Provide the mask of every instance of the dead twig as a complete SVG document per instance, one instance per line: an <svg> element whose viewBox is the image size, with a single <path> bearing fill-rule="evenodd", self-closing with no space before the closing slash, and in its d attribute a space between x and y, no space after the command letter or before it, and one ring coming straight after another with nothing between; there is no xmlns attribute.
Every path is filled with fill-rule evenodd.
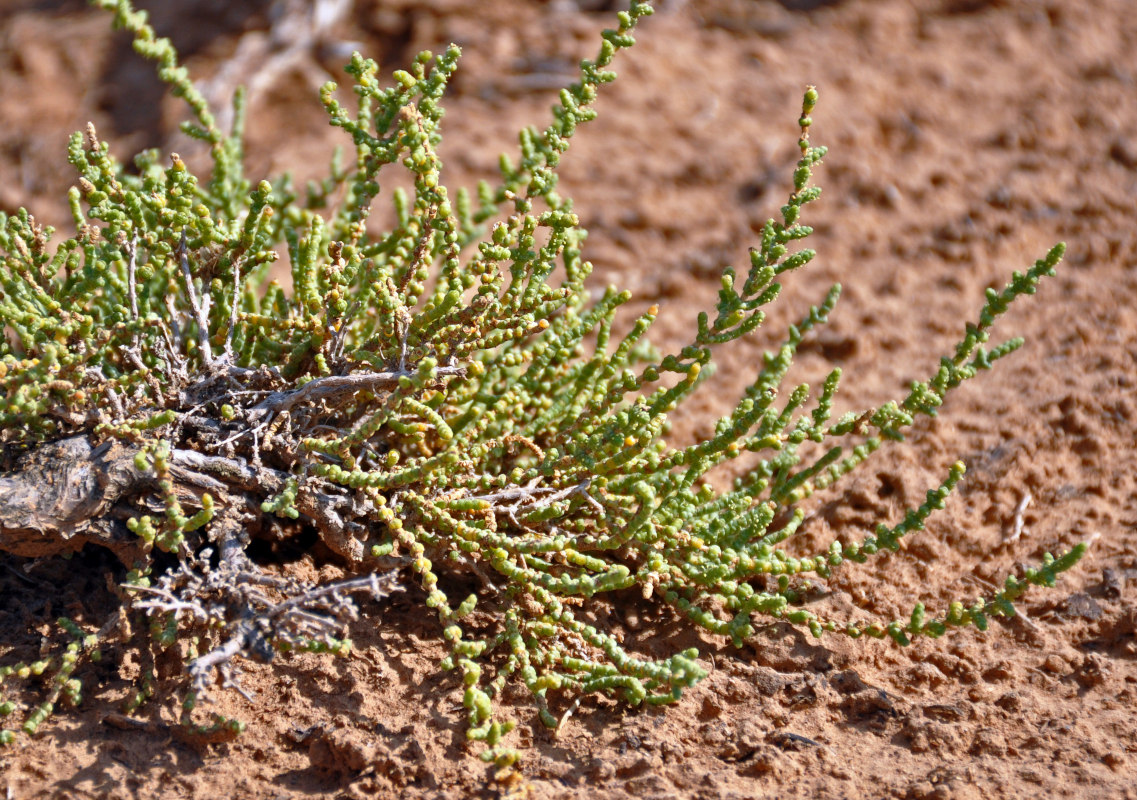
<svg viewBox="0 0 1137 800"><path fill-rule="evenodd" d="M1021 536L1024 530L1024 515L1027 508L1030 504L1032 500L1032 495L1027 489L1014 511L1012 533L1003 541L1008 542L1017 541Z"/></svg>

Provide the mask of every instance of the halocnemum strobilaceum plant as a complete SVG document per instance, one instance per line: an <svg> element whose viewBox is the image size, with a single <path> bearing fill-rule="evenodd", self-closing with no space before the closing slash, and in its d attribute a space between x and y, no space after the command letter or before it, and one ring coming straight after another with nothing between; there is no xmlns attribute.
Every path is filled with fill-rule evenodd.
<svg viewBox="0 0 1137 800"><path fill-rule="evenodd" d="M210 147L213 172L202 181L175 155L144 153L125 171L92 127L72 138L67 157L79 177L69 196L76 234L58 243L24 211L0 218L0 445L0 549L15 557L55 556L96 545L114 552L127 569L118 584L124 612L97 631L60 619L70 642L52 657L1 667L0 676L50 676L45 702L27 709L5 702L0 710L30 734L62 697L79 698L76 666L106 649L120 655L133 648L142 667L136 703L155 692L182 698L184 734L220 739L239 730L238 722L195 712L222 681L235 681L239 659L299 649L346 652L343 624L358 613L353 594L383 595L412 580L421 586L449 652L441 666L460 675L471 739L485 741L484 757L506 762L517 756L500 742L512 724L495 716L493 701L511 679L529 688L542 721L555 726L564 699L601 691L634 703L671 703L706 673L691 650L653 661L638 656L580 611L596 595L634 587L736 644L752 634L755 616L782 619L822 632L908 639L1015 613L1011 605L1030 584L1049 584L1082 555L1082 546L1011 578L997 595L928 615L921 603L903 620L825 619L797 603L799 585L893 548L943 503L964 472L958 463L918 509L856 541L837 541L813 554L790 556L782 547L802 524L801 500L837 482L921 415L933 415L947 393L1022 344L1016 338L988 348L988 330L1009 304L1055 270L1061 245L987 301L935 374L895 402L830 419L840 373L835 369L819 388L784 385L796 348L835 306L838 286L791 327L710 439L675 449L661 439L670 413L710 377L716 347L755 331L779 291L778 277L811 261L801 211L820 194L809 180L825 151L808 140L816 91L804 94L799 157L781 219L768 221L743 275L724 269L717 309L700 315L689 344L662 358L646 342L654 307L613 338L614 319L630 295L613 289L590 301L579 220L556 190L556 167L623 47L651 4L635 0L559 100L548 128L522 131L520 159L503 158L496 182L452 194L439 182L440 98L458 63L459 48L422 54L385 89L374 62L356 54L348 67L359 104L345 109L330 84L321 94L331 122L351 136L355 155L302 194L285 178L251 184L242 169L242 96L237 95L234 130L223 132L165 41L123 0L100 0L193 112L183 129ZM317 551L358 577L318 586L262 569L250 549L255 542L303 541L315 533ZM740 457L747 467L729 490L717 492L705 478L711 468ZM151 667L159 657L184 662L181 686L159 682ZM377 203L393 203L397 224L381 233L367 222ZM387 171L408 170L414 192L381 193ZM291 291L268 279L274 264L287 258Z"/></svg>

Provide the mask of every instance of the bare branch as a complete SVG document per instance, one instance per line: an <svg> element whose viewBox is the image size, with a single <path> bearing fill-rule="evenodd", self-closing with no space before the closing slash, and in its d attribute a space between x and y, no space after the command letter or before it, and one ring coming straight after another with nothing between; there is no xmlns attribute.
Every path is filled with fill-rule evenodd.
<svg viewBox="0 0 1137 800"><path fill-rule="evenodd" d="M128 290L132 319L137 320L139 316L136 280L136 266L137 236L136 234L128 244L124 246L129 256L128 265Z"/></svg>
<svg viewBox="0 0 1137 800"><path fill-rule="evenodd" d="M210 304L210 299L208 295L199 300L190 270L186 235L183 230L176 252L182 272L186 288L187 296L198 327L198 345L200 349L203 362L207 367L212 366L214 361L209 341L209 329L208 316Z"/></svg>
<svg viewBox="0 0 1137 800"><path fill-rule="evenodd" d="M397 384L400 378L411 377L416 373L406 370L360 373L338 376L328 376L312 380L296 390L275 393L250 410L265 413L276 413L288 410L300 403L311 403L338 398L358 392ZM467 368L462 366L438 367L435 374L441 377L465 377Z"/></svg>

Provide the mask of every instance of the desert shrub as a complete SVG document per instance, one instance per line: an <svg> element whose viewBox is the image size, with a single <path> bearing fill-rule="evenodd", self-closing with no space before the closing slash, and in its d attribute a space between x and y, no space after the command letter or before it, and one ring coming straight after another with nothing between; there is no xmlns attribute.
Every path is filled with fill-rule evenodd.
<svg viewBox="0 0 1137 800"><path fill-rule="evenodd" d="M661 356L646 337L658 309L618 325L628 293L612 289L590 301L582 229L570 201L556 192L558 165L623 47L652 5L635 0L559 100L548 128L521 131L519 159L502 158L496 182L452 194L440 181L441 99L460 52L422 53L385 88L374 62L356 54L348 66L358 104L345 109L331 83L320 93L331 122L352 138L351 156L334 162L327 179L301 191L285 176L252 184L242 166L243 97L237 94L233 130L222 131L170 47L125 0L98 0L193 113L182 129L209 146L213 172L200 180L176 154L141 153L127 171L92 127L72 137L67 156L79 179L68 195L76 234L59 242L26 211L0 218L0 386L0 550L20 557L58 556L92 545L110 549L129 570L118 587L124 611L96 632L59 620L70 642L59 655L0 668L0 677L51 676L46 700L33 709L0 708L31 734L62 698L79 699L76 665L107 647L135 650L143 667L134 705L153 693L180 692L187 732L211 740L237 733L240 723L198 710L218 685L237 684L240 660L295 650L347 652L342 623L359 615L354 593L382 597L411 579L420 585L449 653L440 667L459 672L471 739L485 741L484 757L506 763L517 755L501 743L512 723L495 716L494 699L511 679L526 685L545 724L557 725L556 704L598 692L636 703L671 703L706 673L690 649L654 661L637 655L580 611L595 596L633 588L739 645L754 632L756 616L850 636L890 637L900 644L1006 614L1029 585L1050 585L1083 554L1082 545L1007 580L999 593L931 614L919 602L905 620L826 619L800 602L801 584L891 549L941 507L965 471L957 463L921 506L865 536L794 557L785 548L803 522L802 500L834 486L887 442L898 442L919 415L934 416L947 394L1023 344L1018 338L988 346L989 330L1010 304L1055 271L1061 244L987 300L950 355L901 399L831 419L841 371L834 369L819 387L786 385L795 350L835 308L837 285L790 327L710 438L677 448L664 443L670 414L712 377L716 348L755 331L780 292L779 276L811 261L802 211L820 194L810 179L826 151L809 139L816 90L806 90L800 118L800 156L780 219L768 221L743 273L723 270L717 308L700 315L688 345ZM254 542L300 541L315 534L310 551L356 576L320 586L268 572L249 553ZM392 191L395 225L381 232L369 219L381 196L380 173L402 169L413 179L413 192ZM746 466L728 490L715 490L708 471L737 459ZM185 666L181 678L158 681L152 664L170 656ZM282 258L292 270L290 291L269 277ZM462 598L452 587L472 584L478 590Z"/></svg>

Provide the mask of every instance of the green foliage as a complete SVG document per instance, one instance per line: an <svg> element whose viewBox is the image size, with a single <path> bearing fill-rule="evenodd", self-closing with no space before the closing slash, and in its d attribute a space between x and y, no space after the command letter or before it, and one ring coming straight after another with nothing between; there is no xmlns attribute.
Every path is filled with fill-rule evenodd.
<svg viewBox="0 0 1137 800"><path fill-rule="evenodd" d="M150 618L148 648L181 646L194 678L186 699L187 722L229 634L241 653L265 647L232 606L219 602L225 637L189 612L225 590L264 620L268 650L346 650L350 645L326 632L283 632L284 605L263 602L236 578L216 579L206 547L237 564L250 537L316 531L336 558L360 574L400 565L420 583L450 653L441 666L460 673L471 738L488 744L483 756L506 763L517 755L500 743L512 724L495 716L493 701L508 679L523 682L551 727L550 695L613 694L633 703L671 703L705 674L692 649L656 661L636 656L578 610L594 595L635 588L672 606L699 626L739 644L754 632L755 615L852 636L890 637L899 643L1007 614L1028 585L1049 585L1083 553L1083 546L1008 581L1002 592L932 618L919 603L908 620L825 620L796 602L803 580L826 578L846 560L863 562L921 528L964 475L959 463L920 507L862 539L794 557L785 548L803 522L802 500L836 483L922 415L934 416L948 392L1021 345L1016 338L988 348L989 328L1011 303L1053 272L1064 250L1058 246L988 301L934 374L896 402L830 419L841 371L832 370L819 389L784 385L797 347L835 308L838 286L791 327L710 438L681 448L664 444L669 415L711 376L716 347L755 331L779 293L778 276L808 264L814 251L794 248L812 232L801 216L820 191L809 182L825 151L808 140L817 91L805 92L793 189L779 219L767 222L744 276L725 269L715 316L700 314L690 343L661 358L646 342L655 307L614 338L615 317L630 295L612 288L590 303L582 228L569 200L557 194L556 168L621 51L651 4L635 0L561 97L548 128L522 130L518 160L502 157L497 184L452 194L440 182L440 100L458 62L459 48L421 54L384 89L375 62L355 54L349 66L357 105L345 109L331 83L320 94L332 123L352 137L355 159L301 196L286 177L251 184L242 168L242 96L237 95L235 129L222 133L171 49L124 0L94 0L109 10L194 114L183 130L209 145L214 170L204 183L177 157L143 153L127 173L92 128L72 138L67 157L80 177L70 196L76 235L56 244L25 210L0 222L0 364L0 443L12 450L78 434L130 447L141 481L131 498L139 513L128 522L143 551L122 591ZM397 224L381 233L368 223L388 167L410 172L414 193L392 192ZM76 628L49 699L73 689L74 656L93 648ZM727 492L711 488L707 472L740 457L748 467ZM296 586L290 595L307 604L330 602L331 592ZM187 473L222 483L211 492L184 492ZM291 292L268 277L282 257L291 267ZM176 555L178 572L157 578L159 551ZM474 579L478 591L462 599L449 587ZM219 719L205 733L236 730L232 721ZM26 718L32 729L51 708Z"/></svg>

